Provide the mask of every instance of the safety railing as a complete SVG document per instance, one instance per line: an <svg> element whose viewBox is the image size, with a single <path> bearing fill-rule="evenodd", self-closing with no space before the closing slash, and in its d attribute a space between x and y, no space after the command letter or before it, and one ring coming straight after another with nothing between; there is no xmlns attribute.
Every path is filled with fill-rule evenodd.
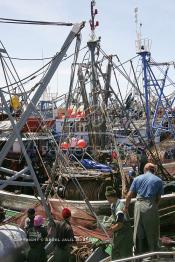
<svg viewBox="0 0 175 262"><path fill-rule="evenodd" d="M151 40L147 38L143 38L145 39L140 39L135 41L136 47L136 53L146 52L150 52L151 48Z"/></svg>

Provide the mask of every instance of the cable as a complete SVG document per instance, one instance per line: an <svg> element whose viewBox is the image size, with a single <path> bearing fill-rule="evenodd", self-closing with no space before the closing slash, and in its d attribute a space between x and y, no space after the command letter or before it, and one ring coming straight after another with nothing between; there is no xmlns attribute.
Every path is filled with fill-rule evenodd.
<svg viewBox="0 0 175 262"><path fill-rule="evenodd" d="M12 19L8 18L0 18L0 23L5 23L20 24L38 25L50 25L54 26L52 25L57 26L72 26L73 24L74 23L58 22L53 22L43 21L27 20Z"/></svg>
<svg viewBox="0 0 175 262"><path fill-rule="evenodd" d="M14 60L29 61L38 61L49 60L55 58L52 56L53 57L39 58L25 58L11 57L3 56L2 54L2 57L7 58L11 58L9 59ZM73 53L70 55L65 57L62 61L62 62L65 61L74 55L74 53ZM85 46L79 50L81 51L86 48L87 48L87 45Z"/></svg>
<svg viewBox="0 0 175 262"><path fill-rule="evenodd" d="M64 50L62 50L56 54L52 59L52 60L47 63L43 66L31 74L24 78L19 81L14 82L10 85L9 86L11 86L15 85L19 83L21 83L31 77L35 77L35 73L36 74L51 64L51 62ZM64 59L63 58L62 62L68 59L73 56L74 56L74 53L72 54ZM4 86L2 87L0 88L2 89L7 88L8 86ZM84 47L81 49L79 50L81 51L87 47L86 45L85 47ZM44 72L40 73L40 74L44 74L42 73ZM30 79L33 80L33 79L34 78Z"/></svg>
<svg viewBox="0 0 175 262"><path fill-rule="evenodd" d="M14 57L10 57L11 60L15 60L26 61L40 61L53 59L53 57L39 58L22 58ZM9 57L5 56L2 55L3 58L7 58Z"/></svg>

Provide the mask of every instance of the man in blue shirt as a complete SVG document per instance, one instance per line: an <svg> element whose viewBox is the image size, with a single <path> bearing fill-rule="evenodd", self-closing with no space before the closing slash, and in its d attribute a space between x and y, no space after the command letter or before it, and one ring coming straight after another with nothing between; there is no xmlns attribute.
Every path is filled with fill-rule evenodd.
<svg viewBox="0 0 175 262"><path fill-rule="evenodd" d="M131 198L136 196L137 200L135 204L134 217L134 243L136 255L137 254L143 253L151 251L155 251L158 249L159 237L159 223L158 206L161 196L163 193L163 185L162 181L159 177L155 175L156 169L155 165L151 163L147 163L144 168L144 174L139 176L135 178L131 186L128 194L126 199L125 210L127 212Z"/></svg>

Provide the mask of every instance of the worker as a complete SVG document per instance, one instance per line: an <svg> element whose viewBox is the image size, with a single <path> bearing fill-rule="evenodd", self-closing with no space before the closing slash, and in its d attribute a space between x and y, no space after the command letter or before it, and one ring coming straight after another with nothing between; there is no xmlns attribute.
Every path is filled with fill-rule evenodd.
<svg viewBox="0 0 175 262"><path fill-rule="evenodd" d="M62 215L63 219L62 221L56 224L56 241L57 239L56 245L55 258L55 262L62 262L60 261L69 262L73 260L71 259L73 259L71 255L72 245L75 244L75 239L74 235L73 230L70 223L71 217L71 212L68 208L64 208L62 211Z"/></svg>
<svg viewBox="0 0 175 262"><path fill-rule="evenodd" d="M47 256L44 248L45 246L45 242L47 235L47 231L44 225L43 225L45 220L42 216L38 215L34 217L34 226L29 228L27 231L27 236L30 247L30 250L28 254L27 261L28 262L46 262L47 260Z"/></svg>
<svg viewBox="0 0 175 262"><path fill-rule="evenodd" d="M0 207L0 223L2 223L5 219L5 211L3 207Z"/></svg>
<svg viewBox="0 0 175 262"><path fill-rule="evenodd" d="M109 227L112 231L113 235L112 246L112 252L111 256L112 260L117 259L128 257L132 256L132 249L133 245L132 236L132 231L130 223L129 215L124 213L123 211L124 205L118 197L116 191L113 187L109 186L107 186L105 194L106 198L111 205L111 212L112 214L109 220L111 220L111 224Z"/></svg>
<svg viewBox="0 0 175 262"><path fill-rule="evenodd" d="M137 158L138 156L138 164L139 162L138 166L138 170L139 174L143 174L144 172L144 167L145 165L148 161L148 156L147 156L145 148L138 148L137 153L138 153Z"/></svg>
<svg viewBox="0 0 175 262"><path fill-rule="evenodd" d="M159 225L158 206L161 196L163 193L163 185L162 181L156 174L156 166L151 163L147 163L144 168L144 174L139 176L135 178L131 186L126 198L125 211L126 213L128 211L128 207L132 197L136 196L137 200L135 204L134 217L134 240L135 254L139 254L147 252L155 251L158 249L159 233Z"/></svg>
<svg viewBox="0 0 175 262"><path fill-rule="evenodd" d="M124 173L123 177L124 185L126 186L123 186L122 191L122 195L124 199L129 191L131 185L136 174L134 170L132 169L127 172L129 173Z"/></svg>
<svg viewBox="0 0 175 262"><path fill-rule="evenodd" d="M25 229L29 229L29 228L34 226L35 211L35 209L33 208L29 208L27 212L27 218L26 218L24 227Z"/></svg>

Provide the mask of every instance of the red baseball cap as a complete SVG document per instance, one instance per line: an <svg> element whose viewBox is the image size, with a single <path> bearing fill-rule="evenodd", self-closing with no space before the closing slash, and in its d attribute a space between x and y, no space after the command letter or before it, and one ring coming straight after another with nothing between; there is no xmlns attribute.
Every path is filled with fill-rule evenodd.
<svg viewBox="0 0 175 262"><path fill-rule="evenodd" d="M65 207L62 211L62 217L65 219L69 218L71 216L71 212L70 209L66 208Z"/></svg>

